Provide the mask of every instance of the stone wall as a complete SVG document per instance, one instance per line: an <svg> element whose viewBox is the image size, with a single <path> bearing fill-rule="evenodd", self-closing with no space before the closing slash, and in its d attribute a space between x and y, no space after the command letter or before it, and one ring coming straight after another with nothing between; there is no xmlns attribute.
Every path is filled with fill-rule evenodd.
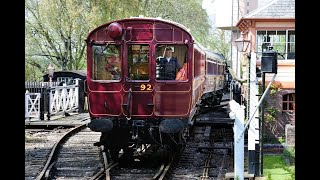
<svg viewBox="0 0 320 180"><path fill-rule="evenodd" d="M286 142L287 146L295 146L295 125L293 125L287 124L285 128L285 132Z"/></svg>
<svg viewBox="0 0 320 180"><path fill-rule="evenodd" d="M276 117L274 121L268 121L270 122L265 121L265 131L266 135L270 138L285 138L286 136L285 131L287 123L288 124L294 126L295 124L295 112L283 112L282 109L282 101L283 95L290 93L295 93L295 92L294 88L290 90L281 90L272 95L270 95L270 94L266 96L266 100L269 107L273 107L278 110L275 117ZM266 116L266 112L265 110L265 114ZM265 119L266 121L266 117L265 115Z"/></svg>

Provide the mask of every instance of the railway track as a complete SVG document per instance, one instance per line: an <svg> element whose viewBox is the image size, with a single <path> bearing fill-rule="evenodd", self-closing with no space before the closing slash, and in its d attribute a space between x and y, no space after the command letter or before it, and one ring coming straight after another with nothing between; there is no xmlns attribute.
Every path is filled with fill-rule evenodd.
<svg viewBox="0 0 320 180"><path fill-rule="evenodd" d="M28 162L29 166L26 166L26 179L35 179L39 180L46 179L79 179L98 180L105 179L110 180L139 179L155 179L159 180L170 179L174 180L181 179L199 179L203 180L210 179L222 179L225 173L233 170L233 154L233 131L230 125L223 126L200 121L207 120L206 114L197 119L201 122L194 127L182 153L174 155L171 162L156 163L149 157L139 158L123 163L114 162L108 163L101 149L92 145L99 140L101 134L92 131L84 125L78 127L68 131L65 129L58 131L63 131L64 137L57 140L50 142L53 149L47 148L46 152L40 155L38 150L37 156L41 156L42 165L34 165L37 163ZM226 118L217 112L214 116L218 118ZM49 133L44 130L37 133ZM45 157L49 157L45 163ZM35 157L33 162L38 161ZM54 138L51 134L50 138Z"/></svg>
<svg viewBox="0 0 320 180"><path fill-rule="evenodd" d="M28 180L34 180L39 172L41 171L44 166L53 146L71 129L67 128L59 127L51 130L45 129L26 129L25 134L25 179Z"/></svg>
<svg viewBox="0 0 320 180"><path fill-rule="evenodd" d="M195 126L182 153L174 155L172 161L154 166L152 162L142 161L134 162L127 166L122 166L118 163L110 163L106 168L101 170L92 180L102 180L100 179L114 180L137 179L148 180L152 179L163 180L193 179L198 180L219 179L219 180L223 179L225 173L233 170L232 163L233 165L233 132L231 124L223 125L214 125L210 123L204 125L200 123L200 126ZM215 113L214 116L218 118L226 118L223 111L222 113ZM199 119L206 119L206 114Z"/></svg>
<svg viewBox="0 0 320 180"><path fill-rule="evenodd" d="M155 163L149 158L143 158L139 160L136 159L140 157L135 157L136 160L123 163L119 162L112 162L108 164L106 161L105 168L103 168L90 179L91 180L125 180L129 179L150 180L162 180L169 169L172 162L173 161L159 163ZM121 156L120 154L120 158L121 160Z"/></svg>
<svg viewBox="0 0 320 180"><path fill-rule="evenodd" d="M50 154L44 167L38 175L36 179L38 180L47 179L65 179L89 179L97 173L103 166L100 155L100 149L92 144L100 139L100 133L92 132L86 125L82 125L69 131L60 141L56 143Z"/></svg>
<svg viewBox="0 0 320 180"><path fill-rule="evenodd" d="M223 179L225 173L233 170L232 163L233 165L233 132L231 124L214 124L209 122L200 123L193 128L191 135L188 140L185 148L183 152L174 161L163 179L179 180L184 179L192 180ZM216 111L213 116L216 118L227 118L226 113L220 109L220 112ZM213 114L204 113L198 120L208 120L208 116Z"/></svg>

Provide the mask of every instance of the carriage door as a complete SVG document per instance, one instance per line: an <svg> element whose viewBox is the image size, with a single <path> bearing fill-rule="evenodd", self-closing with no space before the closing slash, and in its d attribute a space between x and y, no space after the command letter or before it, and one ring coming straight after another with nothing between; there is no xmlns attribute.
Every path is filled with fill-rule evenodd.
<svg viewBox="0 0 320 180"><path fill-rule="evenodd" d="M126 70L124 87L123 102L123 106L122 106L124 114L128 117L135 116L144 117L151 116L153 111L153 97L152 93L153 89L153 85L150 83L151 71L151 66L149 54L150 54L150 45L146 44L128 44L126 50L127 48L127 60L125 60L126 66Z"/></svg>

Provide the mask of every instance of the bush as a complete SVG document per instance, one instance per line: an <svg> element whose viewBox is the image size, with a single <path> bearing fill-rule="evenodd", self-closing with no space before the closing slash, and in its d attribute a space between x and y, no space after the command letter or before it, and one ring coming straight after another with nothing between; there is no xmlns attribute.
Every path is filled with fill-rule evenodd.
<svg viewBox="0 0 320 180"><path fill-rule="evenodd" d="M285 148L283 153L283 157L289 159L290 161L290 163L294 163L295 161L295 146L291 147L287 147Z"/></svg>

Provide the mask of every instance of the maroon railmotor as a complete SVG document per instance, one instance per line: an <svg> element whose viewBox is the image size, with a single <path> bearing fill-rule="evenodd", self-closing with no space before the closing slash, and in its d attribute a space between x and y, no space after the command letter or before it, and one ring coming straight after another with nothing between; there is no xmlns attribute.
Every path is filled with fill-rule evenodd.
<svg viewBox="0 0 320 180"><path fill-rule="evenodd" d="M213 106L220 103L223 92L225 61L220 55L210 52L197 43L193 37L183 25L170 21L157 18L143 18L139 17L119 20L107 23L98 27L90 32L86 40L87 44L87 89L90 115L91 119L89 126L93 131L102 132L101 141L97 144L104 144L108 149L113 159L117 159L119 149L130 152L130 148L140 148L148 144L156 145L170 149L179 149L184 143L183 135L193 123L193 117L202 106ZM177 68L167 66L163 67L168 51L172 52L171 65L177 63ZM185 77L179 79L179 75Z"/></svg>

